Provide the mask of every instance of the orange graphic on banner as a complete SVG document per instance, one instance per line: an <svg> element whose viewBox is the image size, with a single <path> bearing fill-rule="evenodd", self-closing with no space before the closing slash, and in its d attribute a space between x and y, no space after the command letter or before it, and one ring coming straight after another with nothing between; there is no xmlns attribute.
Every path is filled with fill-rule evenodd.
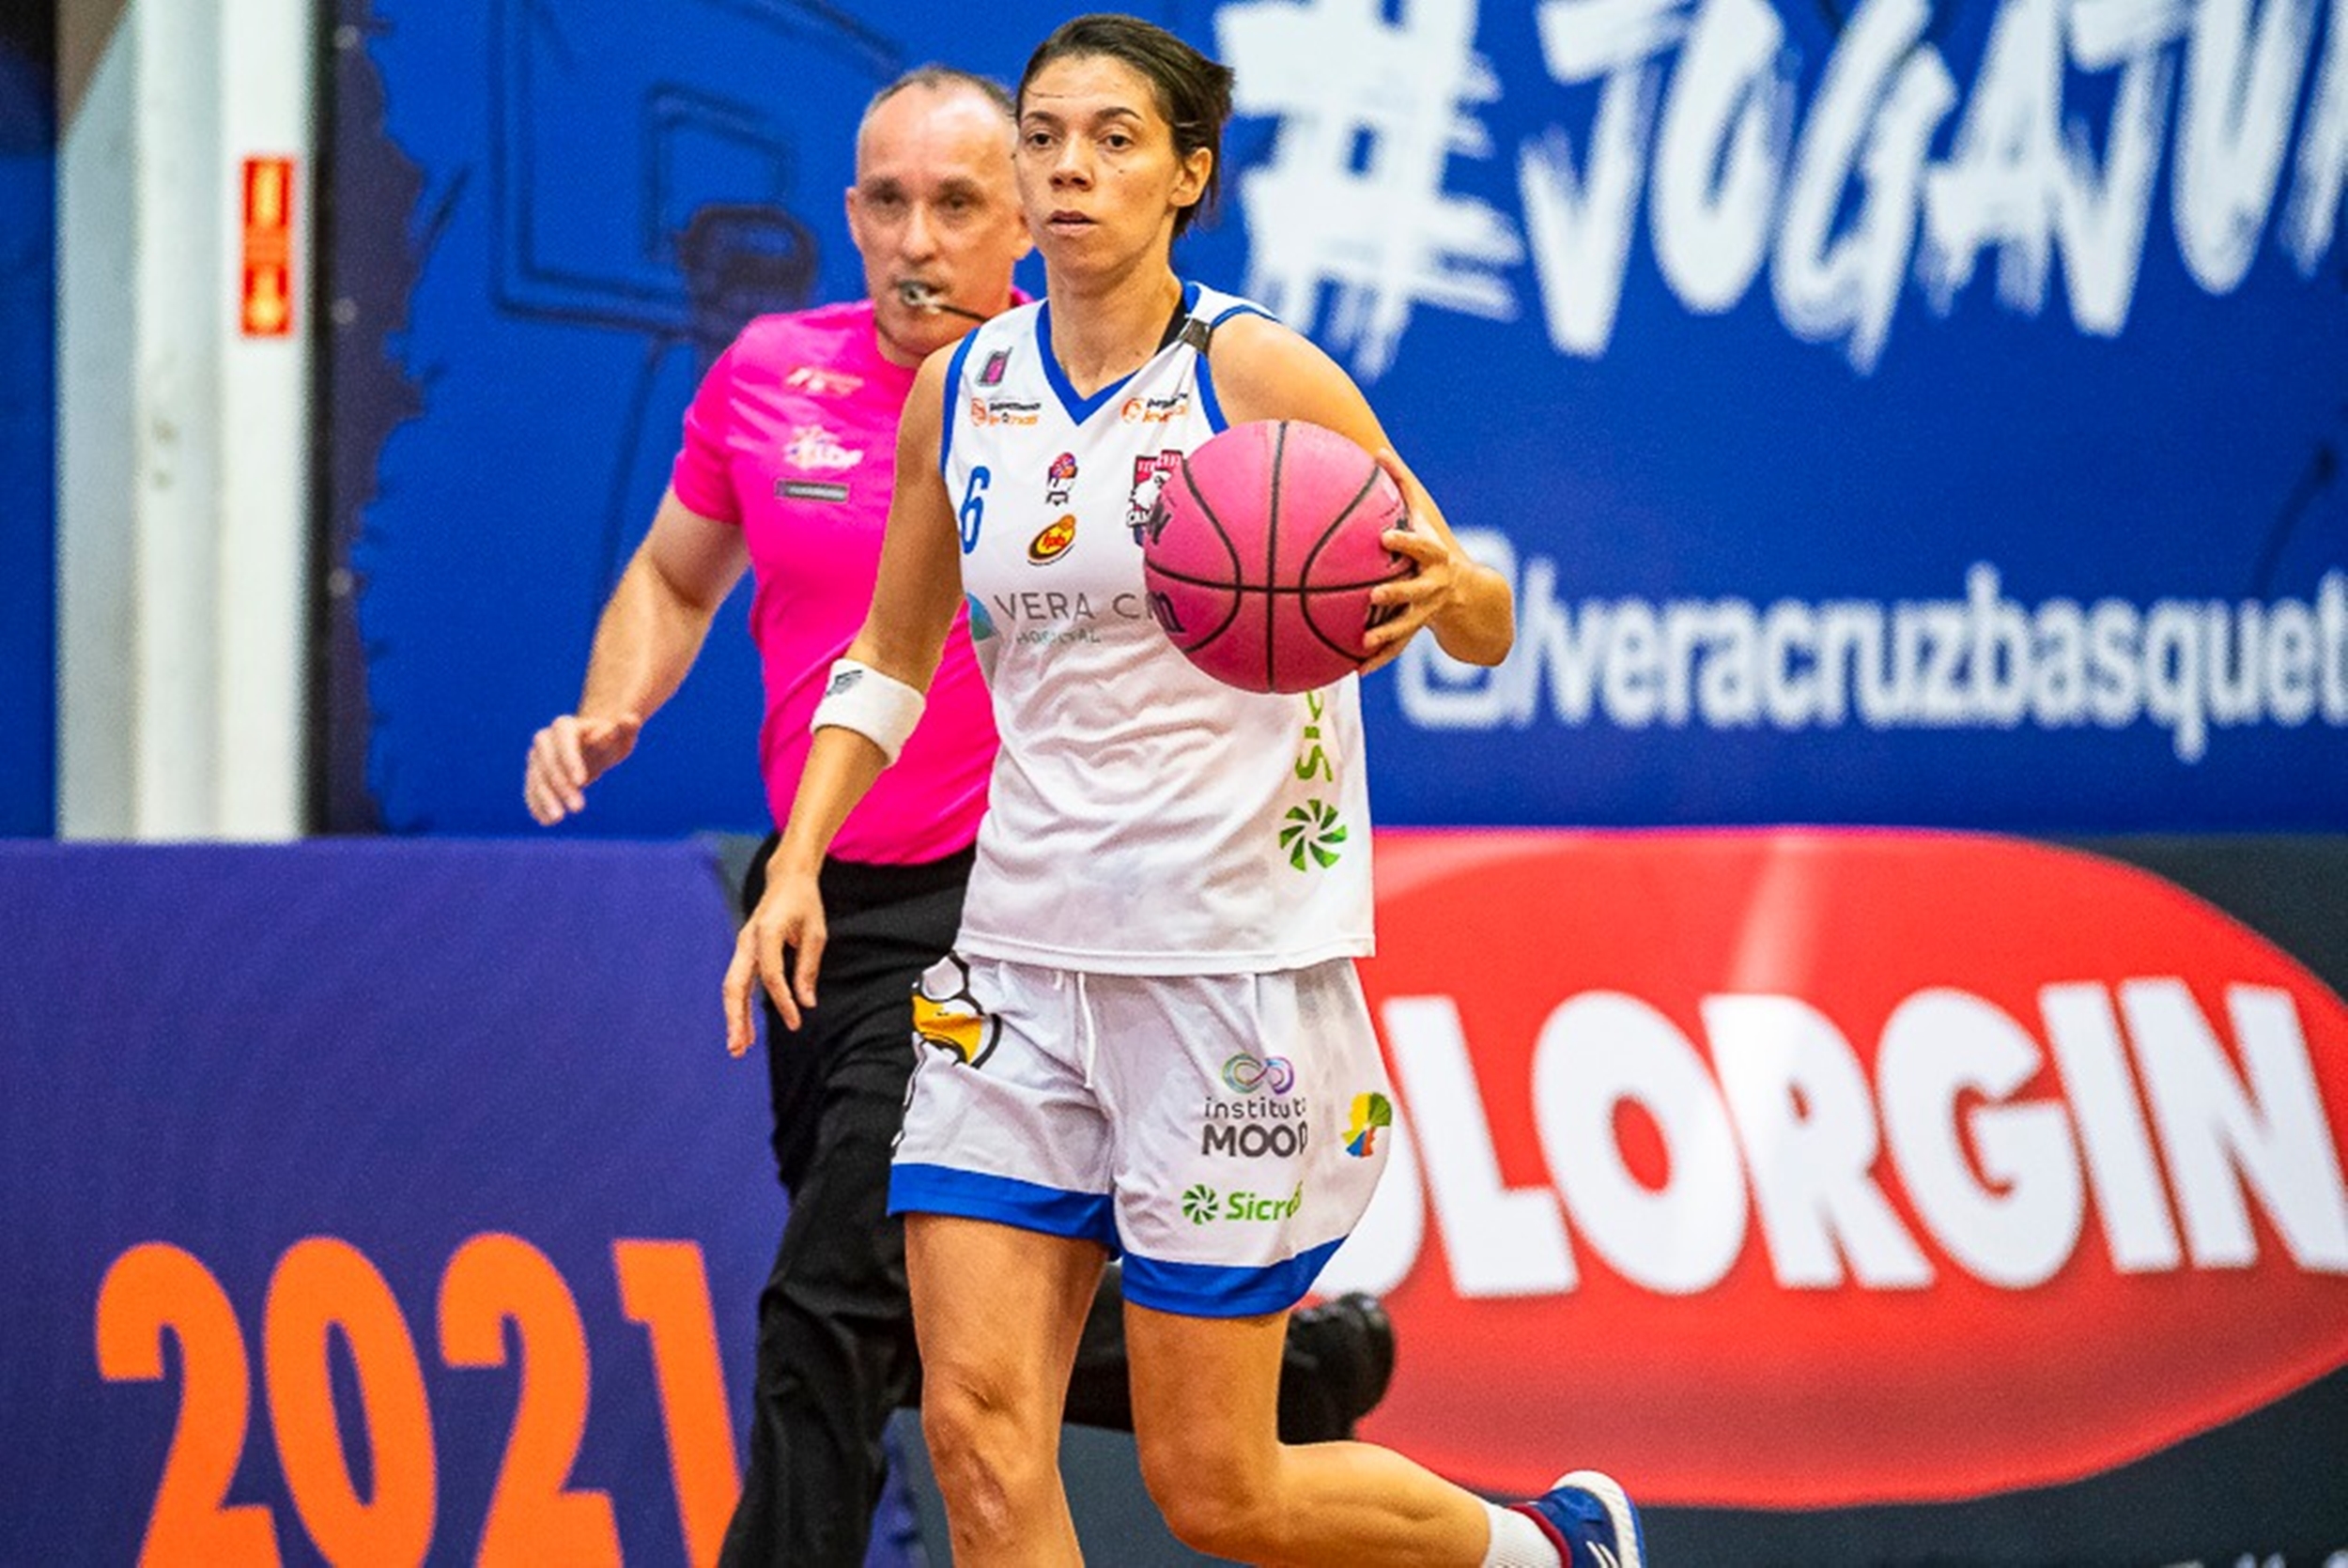
<svg viewBox="0 0 2348 1568"><path fill-rule="evenodd" d="M294 161L288 157L268 157L244 160L241 265L240 328L245 336L277 337L289 335L293 321L292 228Z"/></svg>

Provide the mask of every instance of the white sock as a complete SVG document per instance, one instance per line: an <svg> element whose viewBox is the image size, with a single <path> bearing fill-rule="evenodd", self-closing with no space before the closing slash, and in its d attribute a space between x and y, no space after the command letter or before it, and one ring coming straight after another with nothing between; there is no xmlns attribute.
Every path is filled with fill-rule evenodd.
<svg viewBox="0 0 2348 1568"><path fill-rule="evenodd" d="M1486 1502L1490 1525L1490 1541L1481 1568L1566 1568L1554 1546L1534 1520L1522 1514Z"/></svg>

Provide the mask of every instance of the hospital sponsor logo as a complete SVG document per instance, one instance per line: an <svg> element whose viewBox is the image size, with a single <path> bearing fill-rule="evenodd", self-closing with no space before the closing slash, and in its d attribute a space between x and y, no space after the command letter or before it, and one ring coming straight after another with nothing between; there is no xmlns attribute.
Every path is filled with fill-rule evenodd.
<svg viewBox="0 0 2348 1568"><path fill-rule="evenodd" d="M991 594L983 606L1009 643L1031 647L1100 642L1104 633L1148 622L1150 612L1144 595L1130 591L1099 596L1083 591L1032 590Z"/></svg>
<svg viewBox="0 0 2348 1568"><path fill-rule="evenodd" d="M1203 1182L1187 1188L1181 1197L1182 1211L1194 1225L1279 1222L1294 1217L1302 1207L1302 1186L1299 1182L1285 1198L1244 1190L1225 1193Z"/></svg>
<svg viewBox="0 0 2348 1568"><path fill-rule="evenodd" d="M997 426L1028 427L1040 423L1041 402L1004 397L973 397L968 407L971 423L980 427Z"/></svg>
<svg viewBox="0 0 2348 1568"><path fill-rule="evenodd" d="M1356 1095L1352 1103L1344 1145L1346 1154L1354 1158L1367 1158L1376 1152L1379 1134L1393 1125L1393 1104L1385 1094L1373 1091Z"/></svg>
<svg viewBox="0 0 2348 1568"><path fill-rule="evenodd" d="M1126 424L1166 423L1183 417L1189 412L1190 393L1184 392L1171 395L1127 398L1120 407L1120 420Z"/></svg>
<svg viewBox="0 0 2348 1568"><path fill-rule="evenodd" d="M787 389L817 396L848 396L859 391L864 384L864 377L844 372L811 366L799 366L786 376L784 383Z"/></svg>
<svg viewBox="0 0 2348 1568"><path fill-rule="evenodd" d="M1296 1076L1292 1063L1285 1057L1275 1056L1259 1057L1247 1053L1238 1053L1226 1059L1221 1069L1222 1080L1235 1092L1244 1095L1264 1092L1274 1096L1285 1095L1294 1086Z"/></svg>
<svg viewBox="0 0 2348 1568"><path fill-rule="evenodd" d="M832 432L818 424L796 426L781 454L787 466L804 470L833 471L853 469L863 460L862 451L845 447Z"/></svg>

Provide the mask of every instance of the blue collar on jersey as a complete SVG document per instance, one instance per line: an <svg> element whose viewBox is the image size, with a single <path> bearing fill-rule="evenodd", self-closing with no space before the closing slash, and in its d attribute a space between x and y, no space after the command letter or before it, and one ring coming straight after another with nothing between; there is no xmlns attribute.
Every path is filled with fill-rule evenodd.
<svg viewBox="0 0 2348 1568"><path fill-rule="evenodd" d="M1091 414L1116 396L1139 369L1097 391L1089 398L1078 396L1052 351L1050 333L1050 303L1048 297L1037 313L1037 345L1047 380L1072 423L1081 425ZM1195 281L1183 283L1181 302L1156 351L1161 352L1186 335L1184 329L1198 305L1199 286ZM1203 341L1196 345L1204 352Z"/></svg>

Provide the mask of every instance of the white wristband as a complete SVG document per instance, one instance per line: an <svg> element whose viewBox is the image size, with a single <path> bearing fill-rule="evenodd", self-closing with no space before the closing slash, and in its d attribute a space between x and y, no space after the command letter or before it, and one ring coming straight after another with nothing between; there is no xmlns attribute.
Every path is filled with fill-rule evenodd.
<svg viewBox="0 0 2348 1568"><path fill-rule="evenodd" d="M810 732L826 727L844 728L865 736L879 747L888 762L893 765L925 709L924 693L855 659L842 657L832 664L826 690L812 715Z"/></svg>

